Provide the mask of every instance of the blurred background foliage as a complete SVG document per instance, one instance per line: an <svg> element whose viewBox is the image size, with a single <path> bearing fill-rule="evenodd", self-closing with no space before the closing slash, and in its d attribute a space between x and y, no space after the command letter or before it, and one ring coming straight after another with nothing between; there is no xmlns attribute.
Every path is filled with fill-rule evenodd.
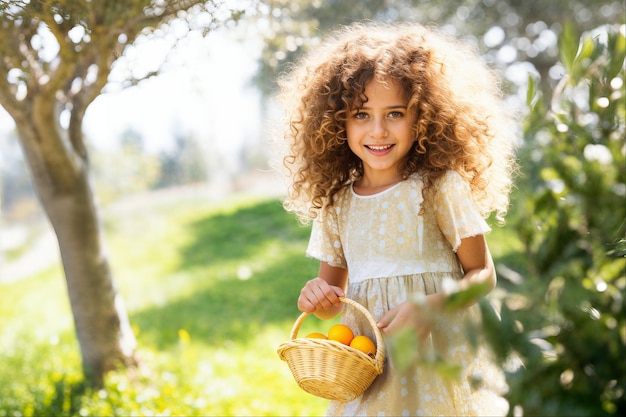
<svg viewBox="0 0 626 417"><path fill-rule="evenodd" d="M476 45L484 55L485 60L497 68L512 75L518 71L532 70L537 73L544 91L549 91L558 75L550 76L550 71L558 61L558 47L555 41L565 22L569 21L578 33L607 24L621 24L624 20L624 5L620 1L594 0L528 0L449 0L427 1L403 0L366 0L355 3L336 0L300 0L294 1L276 0L268 4L260 30L266 41L263 48L262 65L258 77L260 88L271 91L275 86L275 77L306 50L319 42L319 36L341 24L346 24L356 20L415 21L424 24L433 24Z"/></svg>
<svg viewBox="0 0 626 417"><path fill-rule="evenodd" d="M625 211L626 193L624 64L626 41L623 26L579 33L572 25L565 25L559 40L559 50L564 73L549 97L536 90L537 82L531 78L528 91L529 112L524 123L524 142L520 152L523 173L518 183L513 202L512 227L524 244L524 282L517 288L511 288L511 303L505 298L503 303L509 323L518 333L508 333L514 350L522 334L540 350L541 354L522 343L525 368L511 375L511 403L522 407L526 415L621 415L626 413L626 349L626 328L624 298L626 286L626 218ZM500 334L497 343L504 343Z"/></svg>

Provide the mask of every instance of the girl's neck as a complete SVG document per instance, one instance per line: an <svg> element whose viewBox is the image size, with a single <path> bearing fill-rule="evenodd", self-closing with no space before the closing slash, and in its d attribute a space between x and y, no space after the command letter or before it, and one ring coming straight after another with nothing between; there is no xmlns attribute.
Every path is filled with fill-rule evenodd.
<svg viewBox="0 0 626 417"><path fill-rule="evenodd" d="M375 180L365 177L365 176L361 178L354 182L353 187L354 192L359 195L365 196L372 195L379 193L387 189L392 187L402 180L401 177L397 175L389 178L378 178Z"/></svg>

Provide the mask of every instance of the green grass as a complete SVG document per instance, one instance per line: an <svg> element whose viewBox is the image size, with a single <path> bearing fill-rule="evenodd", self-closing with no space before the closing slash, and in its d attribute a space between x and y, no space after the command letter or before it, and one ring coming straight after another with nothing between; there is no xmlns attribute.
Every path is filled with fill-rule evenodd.
<svg viewBox="0 0 626 417"><path fill-rule="evenodd" d="M286 339L298 314L296 302L302 284L317 273L317 262L303 256L310 228L299 226L294 217L285 213L278 200L233 198L217 205L204 202L166 204L105 220L106 240L117 285L124 299L138 342L142 366L134 373L117 372L108 374L105 389L93 392L83 386L79 354L62 272L58 266L24 280L0 286L0 416L61 415L199 415L241 416L248 415L325 415L327 401L305 393L297 387L286 364L276 354L276 347ZM495 229L489 239L495 258L507 258L517 246L505 229ZM317 330L326 331L330 325L309 316L304 322L301 333Z"/></svg>
<svg viewBox="0 0 626 417"><path fill-rule="evenodd" d="M0 416L36 415L324 415L327 401L306 394L297 387L286 365L276 354L276 347L286 339L297 316L296 299L302 284L317 272L317 264L303 255L310 229L298 225L294 218L285 213L277 200L247 200L242 198L219 204L176 204L130 214L106 221L107 243L116 280L125 301L138 342L142 366L133 374L118 372L109 374L104 391L91 392L83 387L80 362L62 271L56 267L24 280L0 286ZM306 321L302 331L323 324L312 318Z"/></svg>

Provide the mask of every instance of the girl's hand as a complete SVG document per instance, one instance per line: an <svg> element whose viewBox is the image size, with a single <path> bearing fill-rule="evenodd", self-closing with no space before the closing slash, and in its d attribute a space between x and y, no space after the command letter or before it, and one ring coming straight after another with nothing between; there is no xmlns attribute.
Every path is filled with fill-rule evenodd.
<svg viewBox="0 0 626 417"><path fill-rule="evenodd" d="M434 315L443 301L444 294L435 293L425 297L425 301L422 305L411 301L406 301L402 303L385 313L379 322L378 327L386 334L391 334L403 328L409 327L414 329L420 341L424 340L430 334Z"/></svg>
<svg viewBox="0 0 626 417"><path fill-rule="evenodd" d="M298 301L298 309L303 312L310 313L318 313L327 311L333 315L337 313L341 306L341 302L338 297L345 297L343 289L337 286L331 285L323 278L318 277L308 281L302 289Z"/></svg>

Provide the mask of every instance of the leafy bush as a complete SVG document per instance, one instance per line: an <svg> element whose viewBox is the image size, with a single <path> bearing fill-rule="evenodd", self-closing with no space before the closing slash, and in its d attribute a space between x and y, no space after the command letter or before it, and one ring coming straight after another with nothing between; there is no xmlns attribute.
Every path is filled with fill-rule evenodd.
<svg viewBox="0 0 626 417"><path fill-rule="evenodd" d="M501 334L508 335L509 346L501 348L503 357L515 350L524 361L525 367L509 375L511 404L526 415L554 415L573 416L626 415L626 329L624 302L626 279L625 203L626 199L624 60L626 52L624 28L605 27L577 36L571 26L565 26L559 45L564 74L548 101L534 90L535 82L531 78L528 94L529 113L524 126L525 142L520 154L524 173L514 199L517 219L514 225L523 243L526 260L525 283L505 299Z"/></svg>

